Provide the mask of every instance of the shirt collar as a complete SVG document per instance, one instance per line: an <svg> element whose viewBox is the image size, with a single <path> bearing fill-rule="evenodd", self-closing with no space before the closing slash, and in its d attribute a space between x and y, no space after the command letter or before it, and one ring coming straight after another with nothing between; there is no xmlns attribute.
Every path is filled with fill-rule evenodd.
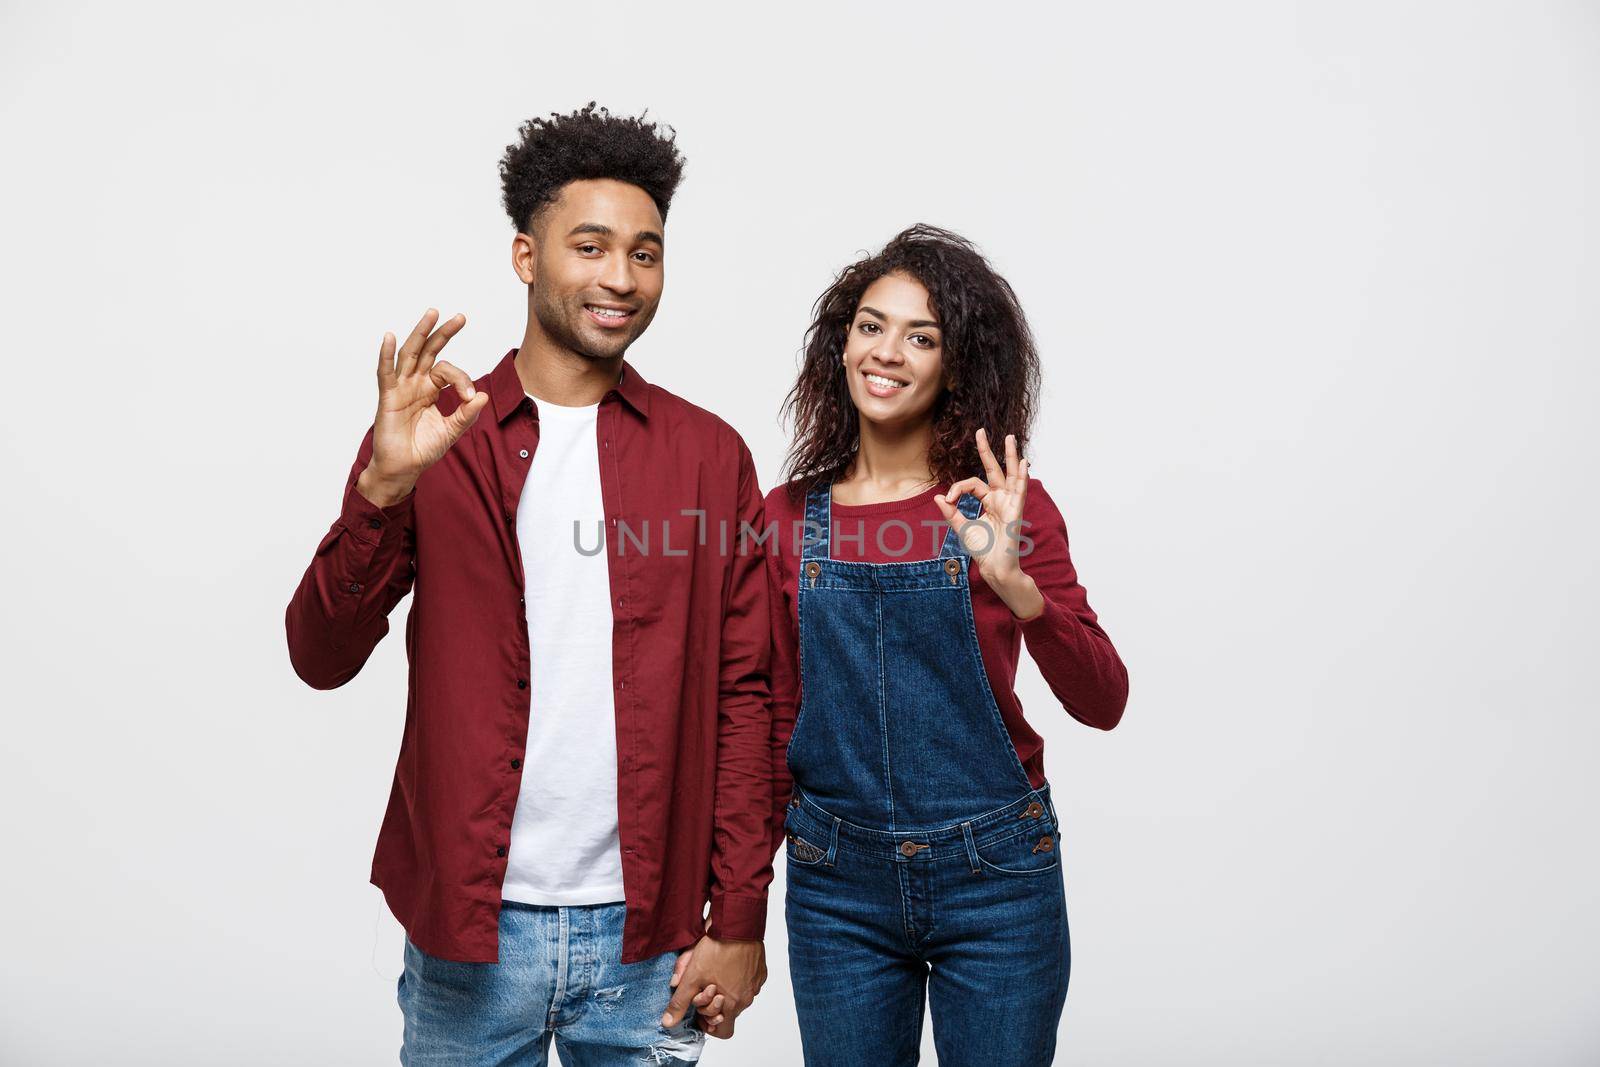
<svg viewBox="0 0 1600 1067"><path fill-rule="evenodd" d="M515 358L519 349L511 348L488 376L488 388L494 408L497 422L503 423L528 399L515 366ZM618 394L624 402L642 417L648 418L650 388L648 383L625 358L620 379L613 391Z"/></svg>

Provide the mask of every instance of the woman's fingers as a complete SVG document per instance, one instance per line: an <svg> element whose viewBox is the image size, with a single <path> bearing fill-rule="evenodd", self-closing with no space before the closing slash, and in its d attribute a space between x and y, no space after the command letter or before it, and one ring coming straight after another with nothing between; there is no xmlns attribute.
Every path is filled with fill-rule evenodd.
<svg viewBox="0 0 1600 1067"><path fill-rule="evenodd" d="M1015 434L1007 434L1005 440L1005 476L1008 484L1014 486L1014 481L1020 466Z"/></svg>
<svg viewBox="0 0 1600 1067"><path fill-rule="evenodd" d="M976 441L980 459L983 465L990 487L999 488L1004 485L1004 476L989 445L986 430L980 426L976 432Z"/></svg>
<svg viewBox="0 0 1600 1067"><path fill-rule="evenodd" d="M693 947L680 953L677 958L673 975L669 983L670 987L675 989L680 982L684 973L692 958Z"/></svg>
<svg viewBox="0 0 1600 1067"><path fill-rule="evenodd" d="M987 498L991 488L986 479L975 477L969 477L953 484L942 497L951 504L955 504L964 493L970 492L981 501Z"/></svg>

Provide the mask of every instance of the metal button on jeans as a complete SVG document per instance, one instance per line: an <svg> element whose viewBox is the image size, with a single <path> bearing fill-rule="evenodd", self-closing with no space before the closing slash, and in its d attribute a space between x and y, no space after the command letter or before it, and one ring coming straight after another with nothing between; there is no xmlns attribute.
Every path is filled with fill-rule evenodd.
<svg viewBox="0 0 1600 1067"><path fill-rule="evenodd" d="M904 841L899 848L900 853L908 858L915 855L920 846L913 842L909 841Z"/></svg>
<svg viewBox="0 0 1600 1067"><path fill-rule="evenodd" d="M820 572L820 564L815 561L809 561L805 566L805 573L807 577L813 578L817 577Z"/></svg>

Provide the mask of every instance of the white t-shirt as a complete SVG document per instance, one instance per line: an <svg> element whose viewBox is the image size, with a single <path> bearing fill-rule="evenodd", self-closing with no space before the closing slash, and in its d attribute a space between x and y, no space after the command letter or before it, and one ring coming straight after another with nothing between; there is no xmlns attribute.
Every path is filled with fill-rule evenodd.
<svg viewBox="0 0 1600 1067"><path fill-rule="evenodd" d="M613 619L607 563L597 441L598 404L569 408L535 399L540 430L518 506L516 528L524 567L526 612L531 658L529 729L502 893L504 898L532 904L571 906L624 900L618 828L616 733L612 662Z"/></svg>

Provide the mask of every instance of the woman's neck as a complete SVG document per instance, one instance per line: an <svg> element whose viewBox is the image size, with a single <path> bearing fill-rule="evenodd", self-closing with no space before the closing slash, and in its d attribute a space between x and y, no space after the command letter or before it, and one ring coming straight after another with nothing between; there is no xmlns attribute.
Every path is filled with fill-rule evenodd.
<svg viewBox="0 0 1600 1067"><path fill-rule="evenodd" d="M924 421L907 428L886 427L861 419L859 448L848 469L835 485L835 500L845 504L864 504L904 499L938 484L927 463L933 435L931 421Z"/></svg>

